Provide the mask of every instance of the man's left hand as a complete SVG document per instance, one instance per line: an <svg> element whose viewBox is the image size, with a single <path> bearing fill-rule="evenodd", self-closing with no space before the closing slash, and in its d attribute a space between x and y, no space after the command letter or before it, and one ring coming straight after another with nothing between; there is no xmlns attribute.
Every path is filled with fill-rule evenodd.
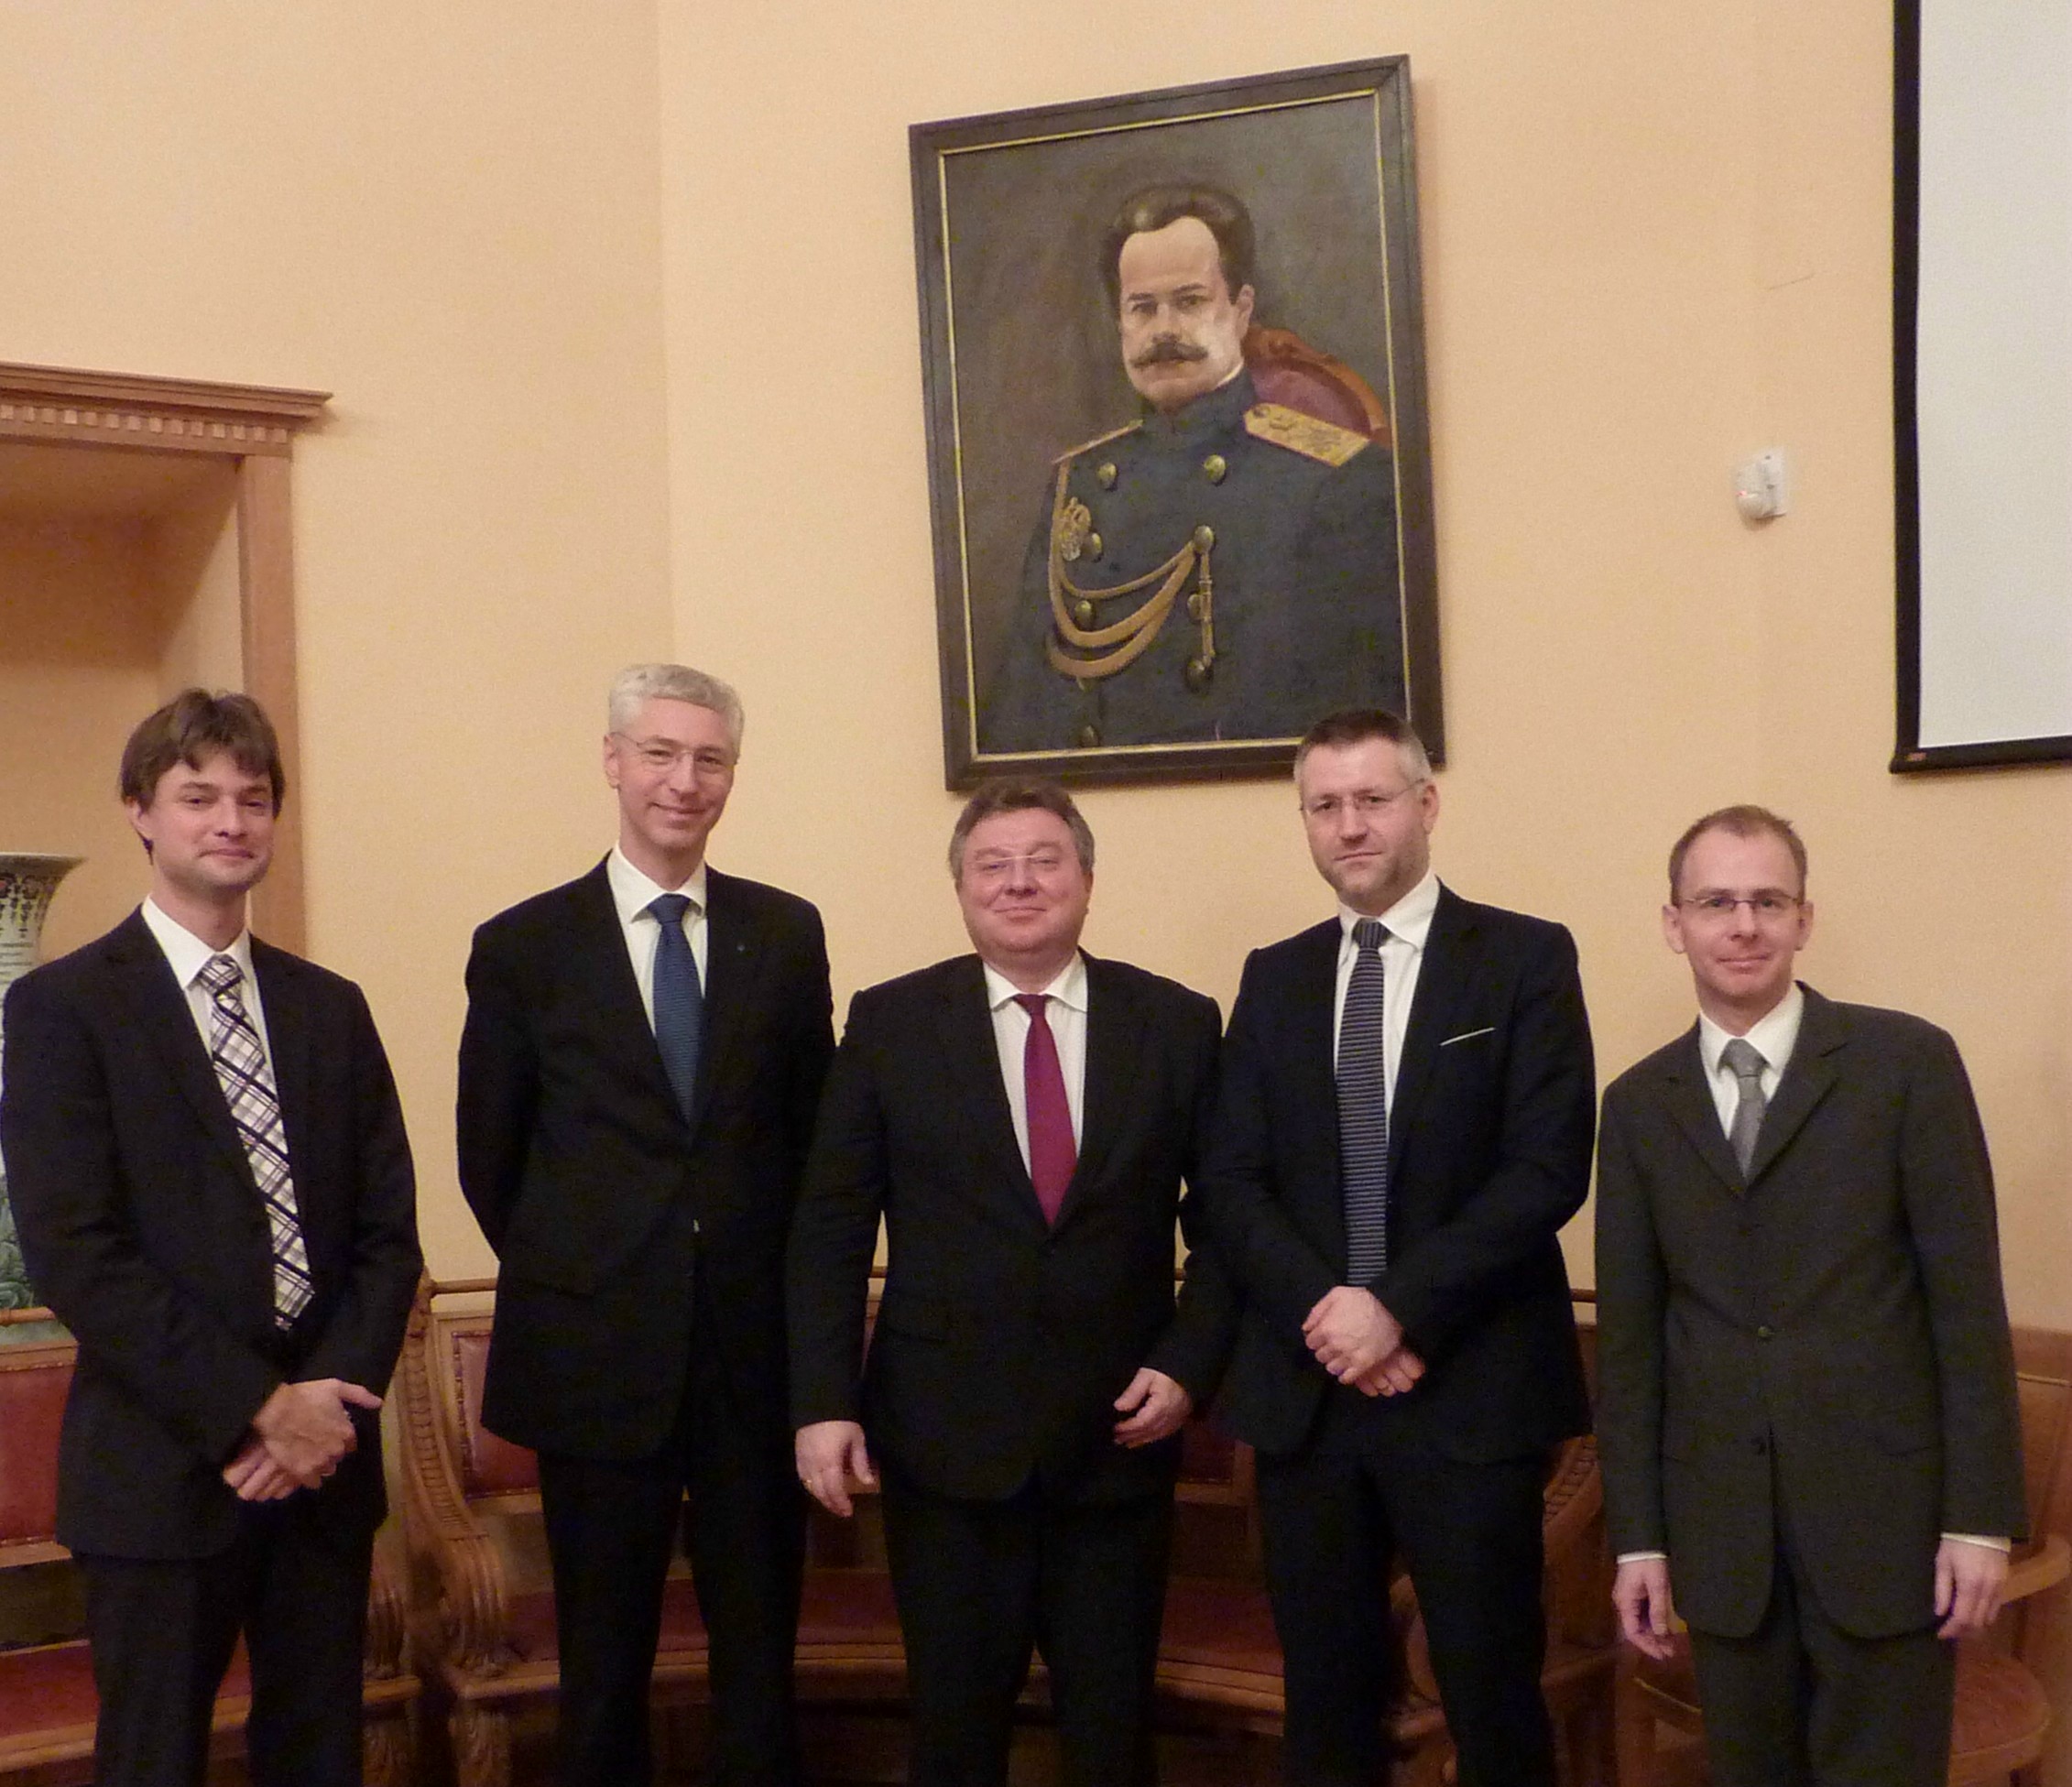
<svg viewBox="0 0 2072 1787"><path fill-rule="evenodd" d="M1169 1376L1147 1366L1140 1368L1113 1406L1126 1417L1114 1425L1116 1442L1126 1447L1138 1447L1164 1439L1180 1429L1193 1410L1192 1397L1187 1390Z"/></svg>
<svg viewBox="0 0 2072 1787"><path fill-rule="evenodd" d="M1303 1336L1313 1355L1339 1381L1369 1389L1369 1393L1390 1393L1400 1386L1384 1382L1386 1374L1376 1374L1376 1367L1405 1349L1403 1328L1375 1296L1361 1286L1339 1285L1325 1293L1310 1311L1303 1323Z"/></svg>
<svg viewBox="0 0 2072 1787"><path fill-rule="evenodd" d="M1935 1612L1943 1618L1937 1635L1946 1640L1980 1631L1991 1623L2000 1609L2009 1565L2008 1555L1997 1548L1947 1536L1939 1542L1935 1564Z"/></svg>

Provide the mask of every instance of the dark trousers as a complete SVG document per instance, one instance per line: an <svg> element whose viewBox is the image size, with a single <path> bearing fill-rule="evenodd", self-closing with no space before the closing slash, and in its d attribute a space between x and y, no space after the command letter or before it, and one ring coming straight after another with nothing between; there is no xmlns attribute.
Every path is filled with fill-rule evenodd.
<svg viewBox="0 0 2072 1787"><path fill-rule="evenodd" d="M936 1495L902 1478L880 1461L889 1567L907 1653L912 1729L909 1780L912 1787L1000 1787L1006 1780L1014 1707L1037 1650L1048 1667L1064 1787L1147 1787L1153 1778L1151 1701L1172 1516L1169 1491L1104 1505L1051 1499L1034 1484L1004 1501L973 1501Z"/></svg>
<svg viewBox="0 0 2072 1787"><path fill-rule="evenodd" d="M1258 1460L1258 1479L1269 1589L1285 1662L1286 1704L1283 1771L1292 1787L1367 1787L1386 1778L1390 1752L1383 1721L1401 1695L1402 1660L1387 1606L1390 1576L1397 1553L1406 1565L1423 1618L1431 1662L1458 1758L1460 1787L1554 1787L1553 1734L1539 1684L1546 1647L1542 1590L1543 1457L1467 1464L1433 1452L1389 1409L1350 1391L1335 1391L1311 1442L1299 1455Z"/></svg>
<svg viewBox="0 0 2072 1787"><path fill-rule="evenodd" d="M1758 1629L1743 1639L1691 1631L1710 1771L1715 1787L1940 1787L1947 1778L1955 1686L1955 1644L1936 1638L1932 1627L1892 1637L1865 1640L1839 1629L1822 1609L1786 1532L1779 1531L1770 1601Z"/></svg>
<svg viewBox="0 0 2072 1787"><path fill-rule="evenodd" d="M652 1776L647 1697L660 1634L664 1583L681 1529L710 1644L712 1754L709 1779L718 1787L791 1787L799 1778L791 1678L803 1560L804 1503L793 1469L790 1433L768 1418L747 1421L736 1411L713 1347L696 1346L677 1432L660 1455L630 1462L540 1455L542 1509L555 1588L562 1681L558 1751L562 1787L646 1787Z"/></svg>
<svg viewBox="0 0 2072 1787"><path fill-rule="evenodd" d="M362 1779L361 1724L363 1653L372 1534L337 1536L313 1519L306 1494L284 1501L245 1509L239 1539L226 1553L198 1560L142 1560L82 1554L89 1639L100 1708L96 1732L96 1781L104 1787L197 1787L204 1781L213 1704L240 1632L245 1640L252 1680L247 1746L253 1787L357 1787Z"/></svg>

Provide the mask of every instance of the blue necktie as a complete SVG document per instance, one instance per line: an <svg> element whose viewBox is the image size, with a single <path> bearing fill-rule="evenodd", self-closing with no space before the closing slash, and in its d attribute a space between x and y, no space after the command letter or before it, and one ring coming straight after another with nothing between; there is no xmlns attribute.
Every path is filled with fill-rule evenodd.
<svg viewBox="0 0 2072 1787"><path fill-rule="evenodd" d="M1357 951L1341 1015L1336 1071L1348 1283L1366 1286L1380 1276L1387 1264L1386 1227L1389 1150L1384 1028L1384 975L1380 947L1387 932L1378 920L1361 919L1352 927Z"/></svg>
<svg viewBox="0 0 2072 1787"><path fill-rule="evenodd" d="M654 963L653 986L654 1029L663 1064L682 1113L688 1121L692 1111L703 1022L703 997L694 957L682 922L692 903L682 893L669 893L655 898L645 909L659 923L659 939Z"/></svg>

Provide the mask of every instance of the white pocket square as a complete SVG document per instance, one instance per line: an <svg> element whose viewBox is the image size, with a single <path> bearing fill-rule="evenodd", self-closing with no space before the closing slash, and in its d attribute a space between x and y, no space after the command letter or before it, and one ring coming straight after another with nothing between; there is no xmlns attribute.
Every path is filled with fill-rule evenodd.
<svg viewBox="0 0 2072 1787"><path fill-rule="evenodd" d="M1486 1026L1478 1029L1460 1033L1444 1040L1439 1046L1443 1049L1455 1043L1494 1033L1495 1026Z"/></svg>

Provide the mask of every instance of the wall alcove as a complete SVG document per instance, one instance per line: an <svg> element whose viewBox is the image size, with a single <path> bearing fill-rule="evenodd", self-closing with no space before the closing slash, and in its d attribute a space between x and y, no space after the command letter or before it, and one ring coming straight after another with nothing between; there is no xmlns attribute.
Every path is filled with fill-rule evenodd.
<svg viewBox="0 0 2072 1787"><path fill-rule="evenodd" d="M134 844L115 799L115 768L126 730L154 704L190 682L245 689L264 703L279 732L290 785L271 872L255 898L255 929L283 947L302 947L305 914L300 810L290 469L295 435L321 419L329 393L0 364L0 846L86 857L54 907L46 948L61 951L99 933L134 905L140 884Z"/></svg>

